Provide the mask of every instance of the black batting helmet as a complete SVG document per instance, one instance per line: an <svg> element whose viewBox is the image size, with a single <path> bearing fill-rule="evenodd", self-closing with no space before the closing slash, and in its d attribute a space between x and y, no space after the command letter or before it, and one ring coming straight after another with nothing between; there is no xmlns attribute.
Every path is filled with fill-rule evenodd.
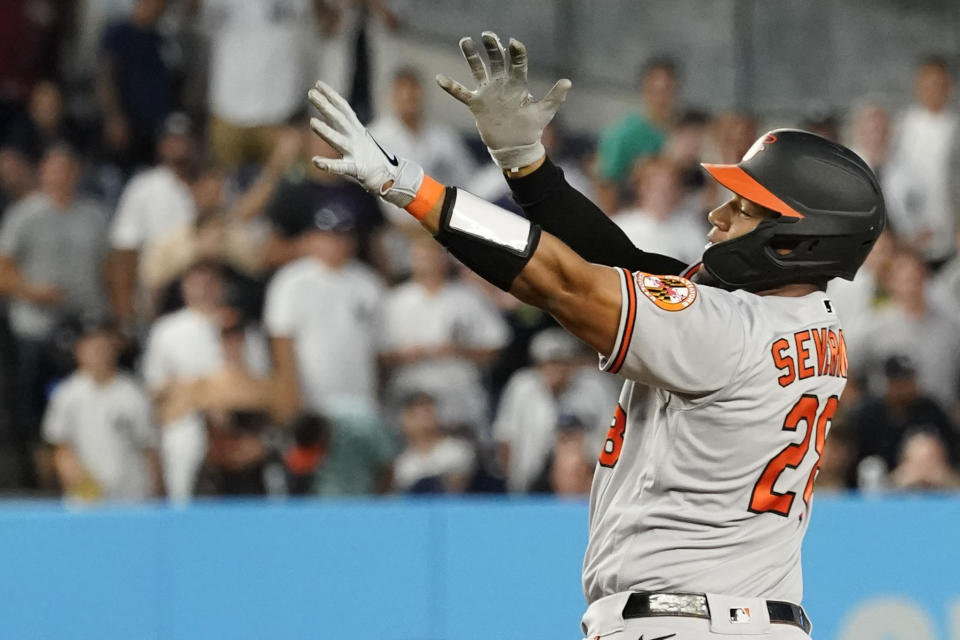
<svg viewBox="0 0 960 640"><path fill-rule="evenodd" d="M885 225L885 207L878 181L866 163L848 148L812 133L794 129L778 129L766 133L757 140L738 165L703 164L706 171L721 184L736 194L779 214L762 220L754 230L740 237L714 244L703 252L703 267L709 279L725 288L757 291L791 283L820 283L837 276L852 280Z"/></svg>

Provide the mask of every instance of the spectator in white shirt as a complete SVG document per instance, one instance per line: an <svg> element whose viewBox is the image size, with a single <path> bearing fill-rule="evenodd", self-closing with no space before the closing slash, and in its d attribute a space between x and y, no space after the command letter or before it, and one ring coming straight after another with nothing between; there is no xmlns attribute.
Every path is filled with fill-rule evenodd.
<svg viewBox="0 0 960 640"><path fill-rule="evenodd" d="M859 331L862 335L847 347L851 370L863 371L867 375L869 386L878 396L883 390L882 363L892 355L900 354L908 356L916 365L917 382L924 393L934 398L947 413L953 415L960 404L960 324L949 306L944 306L929 294L929 271L921 256L910 250L899 250L893 256L886 271L884 284L892 303L872 314Z"/></svg>
<svg viewBox="0 0 960 640"><path fill-rule="evenodd" d="M210 42L209 83L209 108L212 115L208 131L212 153L218 163L231 168L264 161L272 149L275 130L303 108L305 94L311 83L310 59L315 5L322 5L308 0L202 0L200 22Z"/></svg>
<svg viewBox="0 0 960 640"><path fill-rule="evenodd" d="M149 398L136 379L116 367L120 341L110 328L98 327L85 333L76 345L77 370L56 387L44 419L43 430L46 441L55 447L54 462L65 496L84 499L142 500L159 493L161 485L157 446L159 435L153 423Z"/></svg>
<svg viewBox="0 0 960 640"><path fill-rule="evenodd" d="M635 207L618 213L612 218L636 246L643 250L665 254L688 263L698 262L703 250L706 230L698 218L699 211L691 206L689 201L685 202L681 170L674 162L665 158L653 158L641 162L635 171L638 198Z"/></svg>
<svg viewBox="0 0 960 640"><path fill-rule="evenodd" d="M595 444L594 450L599 451L599 435L607 428L616 399L616 391L599 372L585 364L583 345L561 328L551 328L538 333L531 342L530 353L534 366L517 371L505 388L494 423L493 432L502 466L505 471L508 490L512 492L529 492L544 473L554 447L559 417L563 415L575 416L587 429L586 439Z"/></svg>
<svg viewBox="0 0 960 640"><path fill-rule="evenodd" d="M395 71L390 96L391 113L377 118L369 127L370 132L382 146L401 157L416 158L423 167L425 172L444 184L459 185L467 184L473 177L475 165L468 150L456 132L447 126L431 121L426 114L423 99L423 87L419 72L412 67L401 67ZM409 214L388 204L390 210L385 212L393 219L404 225L410 220Z"/></svg>
<svg viewBox="0 0 960 640"><path fill-rule="evenodd" d="M921 61L916 70L914 90L915 103L902 115L897 124L892 154L883 185L891 226L898 235L921 253L935 270L956 252L956 215L950 197L952 179L950 171L951 156L955 153L958 118L957 112L950 105L952 86L949 67L944 59L932 56Z"/></svg>
<svg viewBox="0 0 960 640"><path fill-rule="evenodd" d="M426 113L423 98L423 85L418 70L410 67L400 67L394 72L390 98L391 112L375 119L369 126L369 131L382 146L401 157L417 158L424 168L425 172L446 184L466 186L473 183L476 177L476 166L469 151L457 133L448 126L430 120ZM421 233L420 227L409 214L391 204L381 201L380 206L385 217L392 223L381 230L377 241L386 259L383 269L388 280L395 283L409 275L411 237ZM512 206L512 200L503 203Z"/></svg>
<svg viewBox="0 0 960 640"><path fill-rule="evenodd" d="M387 399L393 407L413 391L423 391L437 398L439 419L450 427L468 427L479 435L487 435L489 394L483 383L484 370L491 365L499 352L509 341L509 328L492 304L477 290L462 282L450 279L450 262L444 250L426 234L415 237L411 253L412 279L390 291L386 301L381 335L381 363L386 367Z"/></svg>
<svg viewBox="0 0 960 640"><path fill-rule="evenodd" d="M142 319L148 319L153 313L138 303L137 296L140 256L160 237L179 226L194 221L196 210L190 184L197 159L197 145L191 133L191 122L185 114L175 113L167 118L157 148L159 165L135 175L127 185L120 198L110 231L111 258L108 270L108 279L115 315L125 327L130 327L138 316Z"/></svg>
<svg viewBox="0 0 960 640"><path fill-rule="evenodd" d="M218 264L200 261L188 270L180 283L185 307L156 320L151 330L143 357L143 375L154 398L156 416L162 428L161 445L165 484L169 498L180 502L193 496L196 473L206 453L206 433L201 412L210 402L203 391L210 387L203 383L224 371L225 363L222 335L223 321L223 282ZM249 371L258 378L266 378L270 371L268 350L262 336L248 327L244 332L243 357Z"/></svg>
<svg viewBox="0 0 960 640"><path fill-rule="evenodd" d="M383 287L377 275L370 268L356 260L356 213L338 200L332 200L315 211L303 212L297 243L301 257L288 263L275 274L267 289L264 321L270 338L280 398L279 419L291 419L302 411L328 414L344 405L358 406L368 414L377 414L377 374L374 342L375 324L383 297Z"/></svg>
<svg viewBox="0 0 960 640"><path fill-rule="evenodd" d="M406 444L394 463L394 490L400 492L425 493L461 493L467 489L475 466L476 454L473 447L468 441L444 433L438 420L435 399L427 393L414 393L404 400L399 422Z"/></svg>

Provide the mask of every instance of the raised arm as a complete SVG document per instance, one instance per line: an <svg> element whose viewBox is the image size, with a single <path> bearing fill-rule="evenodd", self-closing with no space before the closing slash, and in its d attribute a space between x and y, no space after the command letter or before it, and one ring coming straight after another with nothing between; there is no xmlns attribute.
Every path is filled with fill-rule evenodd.
<svg viewBox="0 0 960 640"><path fill-rule="evenodd" d="M528 58L525 46L512 38L506 52L496 34L484 31L481 38L490 64L485 64L469 36L460 40L460 47L478 87L473 90L442 74L437 76L439 86L470 109L482 138L493 160L503 169L514 198L529 219L560 239L587 261L664 274L678 274L686 268L686 264L673 258L640 250L606 214L565 180L562 170L549 161L541 141L542 129L550 122L572 86L568 79L560 79L542 100L534 100L527 83Z"/></svg>
<svg viewBox="0 0 960 640"><path fill-rule="evenodd" d="M589 263L558 239L527 220L479 199L469 193L441 185L425 175L420 167L407 159L397 158L381 148L358 120L347 102L327 85L318 82L317 88L310 91L310 99L321 115L311 120L312 129L343 155L341 159L313 158L319 169L353 178L391 203L406 209L456 257L484 278L529 303L546 310L575 335L606 356L612 351L620 320L620 281L616 271L608 267Z"/></svg>

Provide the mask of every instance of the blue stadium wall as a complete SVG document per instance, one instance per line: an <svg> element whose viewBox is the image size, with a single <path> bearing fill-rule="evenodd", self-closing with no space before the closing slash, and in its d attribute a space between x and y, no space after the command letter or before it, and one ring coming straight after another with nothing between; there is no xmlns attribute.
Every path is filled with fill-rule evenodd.
<svg viewBox="0 0 960 640"><path fill-rule="evenodd" d="M440 640L576 638L583 601L579 586L580 561L586 538L586 504L579 501L529 500L401 500L201 504L184 508L153 506L67 509L55 504L17 503L0 506L0 639L174 639L187 638ZM804 551L807 608L818 640L960 640L960 498L865 499L821 497L817 502Z"/></svg>

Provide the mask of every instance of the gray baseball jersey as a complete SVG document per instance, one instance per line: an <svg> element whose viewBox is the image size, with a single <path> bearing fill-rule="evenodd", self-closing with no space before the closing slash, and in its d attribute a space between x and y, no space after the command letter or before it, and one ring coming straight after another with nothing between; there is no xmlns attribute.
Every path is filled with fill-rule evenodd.
<svg viewBox="0 0 960 640"><path fill-rule="evenodd" d="M802 595L800 556L802 539L808 524L813 483L829 426L845 383L847 363L843 335L828 297L820 291L800 297L764 296L697 285L679 276L657 276L619 269L624 304L613 354L601 359L601 368L626 377L612 424L599 459L590 499L590 537L584 561L583 582L588 602L623 591L705 592L800 602ZM652 387L647 404L634 389L640 384Z"/></svg>

